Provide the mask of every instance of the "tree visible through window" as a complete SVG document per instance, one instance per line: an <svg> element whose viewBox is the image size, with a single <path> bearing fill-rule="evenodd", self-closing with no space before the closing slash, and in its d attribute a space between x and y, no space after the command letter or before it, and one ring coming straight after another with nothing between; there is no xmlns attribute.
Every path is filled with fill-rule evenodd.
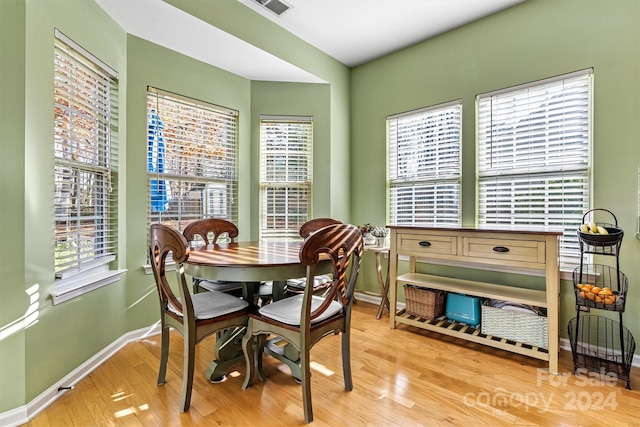
<svg viewBox="0 0 640 427"><path fill-rule="evenodd" d="M55 159L54 182L55 238L55 272L58 279L105 264L115 259L116 239L115 202L115 190L114 186L117 162L117 135L118 99L117 74L56 30L54 49L54 153Z"/></svg>
<svg viewBox="0 0 640 427"><path fill-rule="evenodd" d="M208 217L222 218L233 222L237 222L237 111L155 89L149 88L147 99L147 163L149 199L148 206L149 223L160 222L181 230L192 220Z"/></svg>

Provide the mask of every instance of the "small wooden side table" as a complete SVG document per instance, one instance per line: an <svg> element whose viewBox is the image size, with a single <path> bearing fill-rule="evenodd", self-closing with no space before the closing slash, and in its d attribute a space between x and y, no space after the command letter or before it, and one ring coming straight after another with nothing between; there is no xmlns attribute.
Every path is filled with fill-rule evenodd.
<svg viewBox="0 0 640 427"><path fill-rule="evenodd" d="M389 310L390 306L388 293L389 289L389 269L387 264L386 278L383 280L382 266L381 259L382 254L389 254L390 247L386 246L382 247L375 245L365 245L363 250L373 252L375 253L376 272L381 294L381 300L377 314L375 319L380 319L385 307Z"/></svg>

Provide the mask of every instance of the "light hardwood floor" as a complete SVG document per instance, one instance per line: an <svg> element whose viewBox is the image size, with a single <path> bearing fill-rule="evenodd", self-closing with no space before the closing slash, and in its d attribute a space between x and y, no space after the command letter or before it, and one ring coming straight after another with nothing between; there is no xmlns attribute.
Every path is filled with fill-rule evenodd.
<svg viewBox="0 0 640 427"><path fill-rule="evenodd" d="M560 375L550 377L545 370L545 362L406 326L391 331L387 315L380 320L375 319L377 307L360 301L354 308L352 332L352 362L354 390L345 393L341 365L339 336L327 337L312 349L313 368L312 387L314 426L469 426L478 425L604 426L640 426L640 371L632 367L632 390L626 390L622 381L612 384L593 374L574 376L570 352L562 351L560 359ZM182 338L173 333L166 385L157 387L156 380L160 351L158 335L129 344L26 425L31 427L60 426L283 426L304 425L300 386L295 383L285 367L268 356L264 358L268 379L264 384L258 381L246 392L241 389L245 368L243 364L222 384L211 384L203 377L207 364L212 357L213 337L198 345L193 397L190 411L181 415L178 410L181 386Z"/></svg>

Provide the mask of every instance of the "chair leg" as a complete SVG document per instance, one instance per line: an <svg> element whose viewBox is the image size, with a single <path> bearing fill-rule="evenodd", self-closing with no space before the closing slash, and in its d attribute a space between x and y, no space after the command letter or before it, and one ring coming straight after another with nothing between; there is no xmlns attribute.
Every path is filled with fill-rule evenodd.
<svg viewBox="0 0 640 427"><path fill-rule="evenodd" d="M168 326L162 324L161 329L161 350L159 371L157 385L161 385L165 384L167 363L168 363L170 330Z"/></svg>
<svg viewBox="0 0 640 427"><path fill-rule="evenodd" d="M251 386L254 380L255 374L255 354L253 349L254 339L255 338L250 331L251 321L250 321L246 332L242 340L242 348L245 356L246 368L245 379L241 389L245 390Z"/></svg>
<svg viewBox="0 0 640 427"><path fill-rule="evenodd" d="M311 374L310 367L310 351L308 347L304 346L300 353L301 378L302 394L304 417L306 422L309 423L313 421L313 415L311 394L310 381Z"/></svg>
<svg viewBox="0 0 640 427"><path fill-rule="evenodd" d="M193 292L194 294L199 293L201 289L199 285L200 281L199 279L194 279L193 282Z"/></svg>
<svg viewBox="0 0 640 427"><path fill-rule="evenodd" d="M352 391L353 387L350 356L350 334L346 331L342 333L342 351L343 373L346 391Z"/></svg>
<svg viewBox="0 0 640 427"><path fill-rule="evenodd" d="M181 412L185 412L189 409L190 405L192 390L194 376L195 358L195 331L187 328L184 335L184 355L183 378L182 396L181 407Z"/></svg>
<svg viewBox="0 0 640 427"><path fill-rule="evenodd" d="M267 334L261 334L257 336L257 343L255 348L256 362L257 366L257 370L260 380L264 382L267 378L263 365L263 359L264 351L267 339Z"/></svg>

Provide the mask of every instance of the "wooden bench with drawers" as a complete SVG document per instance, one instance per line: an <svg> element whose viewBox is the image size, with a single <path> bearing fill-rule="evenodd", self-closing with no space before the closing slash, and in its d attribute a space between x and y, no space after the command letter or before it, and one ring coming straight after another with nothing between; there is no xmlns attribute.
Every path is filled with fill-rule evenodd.
<svg viewBox="0 0 640 427"><path fill-rule="evenodd" d="M389 272L391 278L390 289L390 318L391 328L395 328L398 323L406 324L548 361L549 372L557 375L559 343L558 327L559 309L559 279L558 240L563 231L543 229L513 229L418 227L390 225L391 233ZM398 288L405 284L492 299L509 301L547 308L548 347L542 348L482 334L480 326L475 328L445 319L426 320L397 309ZM416 272L416 267L419 262L514 272L525 274L545 275L545 290L540 290L439 276ZM398 257L408 257L409 264L408 273L398 275Z"/></svg>

